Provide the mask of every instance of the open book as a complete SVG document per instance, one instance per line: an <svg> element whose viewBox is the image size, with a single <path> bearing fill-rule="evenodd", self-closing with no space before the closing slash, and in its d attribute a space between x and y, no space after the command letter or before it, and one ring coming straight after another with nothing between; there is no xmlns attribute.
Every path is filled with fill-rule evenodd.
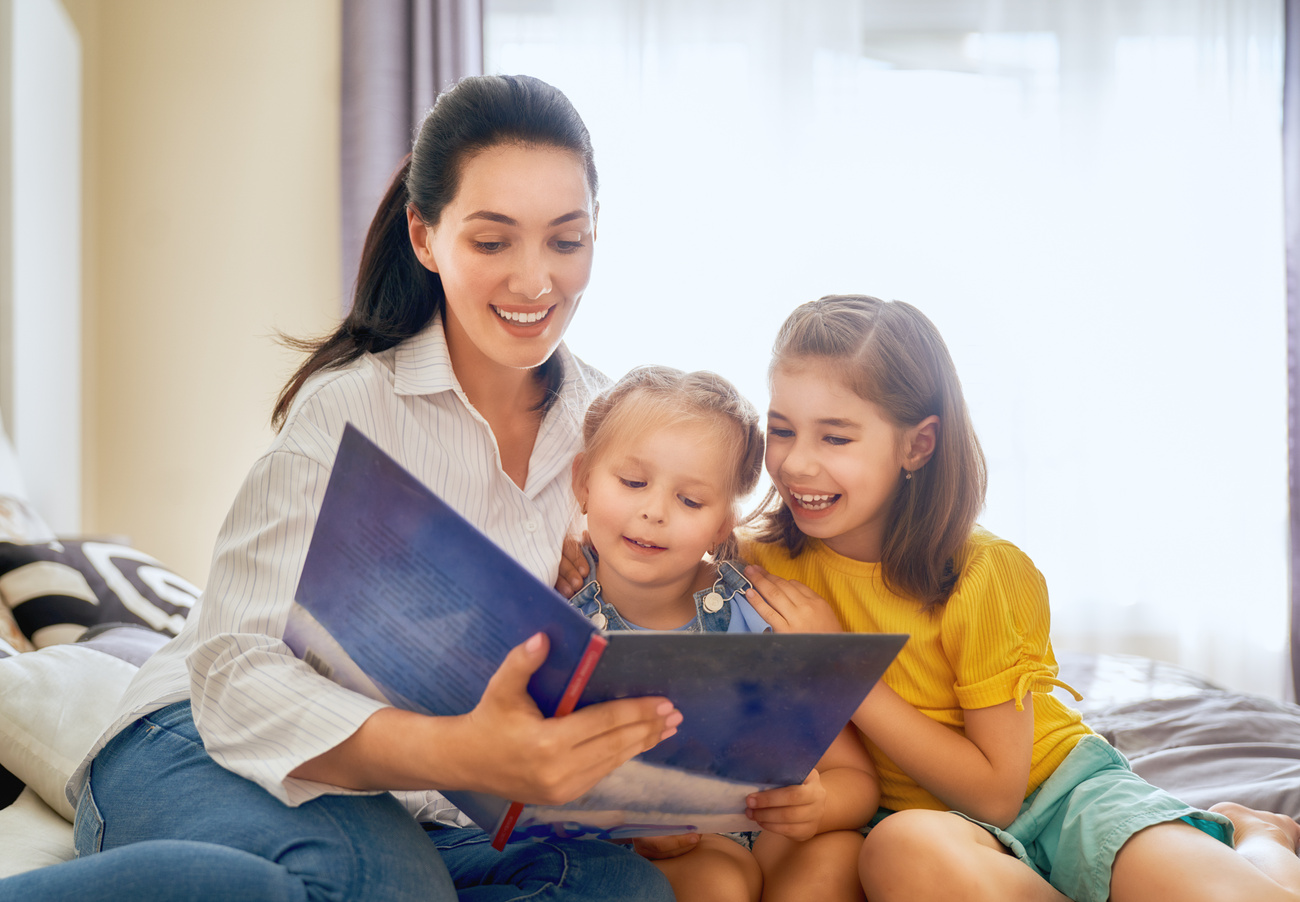
<svg viewBox="0 0 1300 902"><path fill-rule="evenodd" d="M685 715L678 733L622 766L569 805L545 809L468 791L443 791L445 796L494 838L494 846L540 834L621 838L643 835L758 829L744 814L745 796L754 791L802 782L906 641L907 636L859 634L709 634L678 632L601 632L549 586L531 574L349 424L345 430L303 570L284 639L299 657L339 684L402 708L433 715L459 715L474 709L489 679L511 648L541 630L550 637L550 653L527 687L542 712L550 717L610 698L664 695Z"/></svg>

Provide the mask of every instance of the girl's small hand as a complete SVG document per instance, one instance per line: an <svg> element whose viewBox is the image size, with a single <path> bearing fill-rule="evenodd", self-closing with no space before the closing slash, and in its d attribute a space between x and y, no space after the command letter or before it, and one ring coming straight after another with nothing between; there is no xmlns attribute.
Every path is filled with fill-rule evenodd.
<svg viewBox="0 0 1300 902"><path fill-rule="evenodd" d="M798 841L804 841L816 835L825 808L826 792L822 784L818 770L813 769L802 784L773 789L748 796L746 814L764 829Z"/></svg>
<svg viewBox="0 0 1300 902"><path fill-rule="evenodd" d="M682 855L692 850L698 845L701 835L695 832L681 835L638 837L633 840L633 846L636 852L646 858L652 860L674 858Z"/></svg>
<svg viewBox="0 0 1300 902"><path fill-rule="evenodd" d="M558 592L568 598L574 595L583 587L590 572L586 558L582 552L580 541L571 536L566 536L562 546L562 555L555 587ZM585 531L581 540L585 542L590 539Z"/></svg>
<svg viewBox="0 0 1300 902"><path fill-rule="evenodd" d="M755 564L748 564L744 574L755 587L746 593L746 598L776 633L843 633L843 628L834 612L825 600L802 583L773 576Z"/></svg>

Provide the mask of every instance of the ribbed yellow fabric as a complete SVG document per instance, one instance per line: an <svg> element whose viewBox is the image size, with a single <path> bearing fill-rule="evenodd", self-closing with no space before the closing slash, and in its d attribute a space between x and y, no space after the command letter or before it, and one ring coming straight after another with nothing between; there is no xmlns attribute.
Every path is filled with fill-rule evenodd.
<svg viewBox="0 0 1300 902"><path fill-rule="evenodd" d="M1019 708L1025 694L1032 691L1035 724L1031 771L1026 795L1040 785L1057 767L1082 736L1092 732L1076 712L1050 693L1053 686L1062 686L1078 697L1078 693L1057 679L1058 668L1049 638L1050 617L1045 581L1030 559L1015 546L977 527L954 561L959 577L950 599L932 614L921 613L919 602L898 596L884 587L879 564L846 559L816 540L809 540L803 553L792 559L783 546L744 542L743 557L784 578L798 580L828 600L847 631L905 633L912 636L883 678L886 684L928 716L960 733L964 723L963 709L985 708L1015 699ZM914 782L867 740L867 744L882 778L882 806L892 809L949 807Z"/></svg>

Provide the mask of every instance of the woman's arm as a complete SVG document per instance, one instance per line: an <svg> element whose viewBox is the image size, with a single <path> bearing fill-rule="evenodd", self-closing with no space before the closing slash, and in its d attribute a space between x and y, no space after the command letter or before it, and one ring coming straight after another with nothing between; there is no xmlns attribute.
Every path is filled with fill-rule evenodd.
<svg viewBox="0 0 1300 902"><path fill-rule="evenodd" d="M427 789L469 789L531 803L562 804L575 798L616 767L676 732L681 716L666 699L652 697L620 700L587 707L563 718L544 718L526 691L529 677L546 658L548 646L545 634L539 634L512 650L491 680L478 705L467 715L435 718L391 707L377 710L359 729L337 746L293 769L292 777L360 790Z"/></svg>
<svg viewBox="0 0 1300 902"><path fill-rule="evenodd" d="M1026 793L1031 765L1034 723L1031 693L1026 696L1020 711L1013 700L987 708L965 710L965 735L932 720L880 681L855 713L852 721L879 749L922 787L954 809L996 826L1005 827L1016 817Z"/></svg>

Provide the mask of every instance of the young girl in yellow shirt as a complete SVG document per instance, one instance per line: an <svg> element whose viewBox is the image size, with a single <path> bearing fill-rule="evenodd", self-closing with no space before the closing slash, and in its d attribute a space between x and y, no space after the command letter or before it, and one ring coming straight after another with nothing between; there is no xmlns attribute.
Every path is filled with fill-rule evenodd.
<svg viewBox="0 0 1300 902"><path fill-rule="evenodd" d="M1267 902L1300 899L1300 827L1290 818L1223 803L1206 812L1186 805L1134 775L1121 755L1086 726L1077 713L1048 692L1060 682L1050 641L1047 590L1042 576L1023 552L974 525L986 492L985 464L949 353L932 323L913 306L862 296L827 297L796 309L778 334L771 366L766 465L774 487L754 538L743 547L753 606L778 630L907 632L912 638L854 717L880 773L882 809L855 854L862 888L871 902L967 899L1142 902L1159 899ZM796 873L800 857L826 850L773 838L764 853L788 858L788 870Z"/></svg>

